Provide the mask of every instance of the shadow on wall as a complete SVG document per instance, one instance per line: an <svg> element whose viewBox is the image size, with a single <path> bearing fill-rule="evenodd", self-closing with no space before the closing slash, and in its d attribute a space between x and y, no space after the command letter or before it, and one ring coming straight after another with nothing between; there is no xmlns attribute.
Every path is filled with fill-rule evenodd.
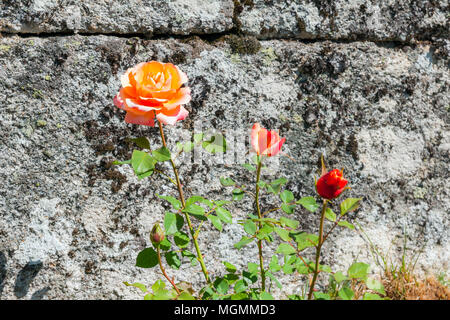
<svg viewBox="0 0 450 320"><path fill-rule="evenodd" d="M14 295L18 298L23 298L28 293L31 282L32 282L42 268L44 264L40 261L33 261L27 263L19 272L16 278L14 289ZM3 252L0 252L0 300L6 281L7 272L6 265L7 261L6 256ZM31 295L31 300L41 300L50 289L49 287L45 287L45 288L38 290Z"/></svg>

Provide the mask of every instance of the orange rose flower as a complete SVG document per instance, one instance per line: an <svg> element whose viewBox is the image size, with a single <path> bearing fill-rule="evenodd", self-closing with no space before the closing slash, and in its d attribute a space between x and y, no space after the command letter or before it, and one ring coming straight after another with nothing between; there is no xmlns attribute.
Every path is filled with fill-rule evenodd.
<svg viewBox="0 0 450 320"><path fill-rule="evenodd" d="M181 105L188 103L191 99L189 87L180 87L189 80L185 73L181 71L178 67L170 63L162 63L155 61L140 63L134 67L127 70L121 78L122 87L114 99L114 104L118 107L126 111L125 122L135 124L154 126L155 116L160 123L174 125L177 121L185 119L189 112Z"/></svg>
<svg viewBox="0 0 450 320"><path fill-rule="evenodd" d="M269 131L266 129L261 127L259 123L254 123L251 134L251 143L253 150L258 156L263 155L270 157L275 155L279 153L284 142L285 142L286 138L280 138L277 132L273 131Z"/></svg>
<svg viewBox="0 0 450 320"><path fill-rule="evenodd" d="M349 181L343 178L343 172L337 169L334 169L322 175L318 180L316 184L316 189L319 195L324 198L329 200L333 199L337 197L346 189L345 187Z"/></svg>

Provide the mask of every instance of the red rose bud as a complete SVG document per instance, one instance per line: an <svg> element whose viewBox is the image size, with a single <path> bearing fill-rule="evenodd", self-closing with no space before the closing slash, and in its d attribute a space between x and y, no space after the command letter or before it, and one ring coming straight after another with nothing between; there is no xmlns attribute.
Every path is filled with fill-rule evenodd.
<svg viewBox="0 0 450 320"><path fill-rule="evenodd" d="M319 195L324 198L329 200L333 199L337 197L345 190L345 186L347 185L348 181L343 178L343 172L338 170L339 169L334 169L322 175L318 180L316 184L316 189Z"/></svg>
<svg viewBox="0 0 450 320"><path fill-rule="evenodd" d="M165 237L164 232L157 222L152 229L150 235L150 239L154 246L158 245L163 241Z"/></svg>

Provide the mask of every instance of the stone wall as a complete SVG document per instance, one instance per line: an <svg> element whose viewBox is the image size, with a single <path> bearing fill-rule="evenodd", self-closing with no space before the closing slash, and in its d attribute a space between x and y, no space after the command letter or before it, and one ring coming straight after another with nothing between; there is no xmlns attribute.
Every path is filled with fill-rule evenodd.
<svg viewBox="0 0 450 320"><path fill-rule="evenodd" d="M0 299L141 299L139 291L123 286L122 281L152 283L160 277L156 269L146 270L134 267L136 254L149 244L148 235L153 223L162 220L166 204L154 194L176 195L176 191L158 177L138 181L128 166L112 167L110 161L129 159L134 146L128 139L146 135L154 145L160 145L158 129L124 124L124 114L111 102L120 86L119 75L137 62L156 60L178 64L188 75L192 94L189 118L166 130L173 149L179 134L191 131L201 122L202 127L224 130L249 128L256 121L270 128L279 128L287 140L284 150L290 157L281 157L277 175L286 176L296 197L312 195L318 157L324 153L330 167L342 167L352 186L349 196L363 196L362 206L350 219L360 223L373 242L394 260L401 255L401 238L406 232L411 255L423 249L416 268L420 274L448 272L450 259L449 218L450 203L449 162L450 143L449 122L450 98L448 1L361 1L193 0L141 1L3 0L0 6L0 124ZM211 199L231 198L230 193L219 184L219 176L228 176L247 185L254 184L254 176L237 164L230 167L209 156L201 165L185 166L179 161L182 179L188 195L200 194ZM250 247L245 253L232 248L244 233L241 226L234 224L225 227L221 233L209 226L198 240L206 255L206 264L213 277L224 273L223 259L241 266L257 259L257 247ZM367 242L356 232L341 228L328 240L324 261L336 270L344 268L356 260L368 262L378 271ZM169 274L200 287L203 275L186 262L178 271L170 270ZM294 214L305 231L316 232L318 217L298 208ZM230 207L236 223L253 207L249 198ZM279 278L288 294L299 290L300 276L286 276ZM263 209L279 204L272 196L262 199ZM264 254L272 254L276 247L275 242ZM276 298L286 298L281 292L275 291Z"/></svg>

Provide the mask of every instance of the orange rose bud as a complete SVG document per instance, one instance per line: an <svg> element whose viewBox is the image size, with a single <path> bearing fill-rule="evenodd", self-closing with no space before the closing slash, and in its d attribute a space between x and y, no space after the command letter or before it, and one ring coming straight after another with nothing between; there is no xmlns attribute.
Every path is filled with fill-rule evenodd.
<svg viewBox="0 0 450 320"><path fill-rule="evenodd" d="M135 124L154 126L154 122L155 116L160 123L174 125L177 121L185 119L189 112L182 105L188 103L191 99L189 87L180 87L189 80L185 73L181 71L178 67L170 63L162 63L155 61L148 62L140 63L134 67L127 70L121 78L122 87L114 99L114 104L118 107L126 111L125 122Z"/></svg>
<svg viewBox="0 0 450 320"><path fill-rule="evenodd" d="M152 229L150 235L150 239L153 245L156 246L157 246L164 240L165 236L164 232L157 222Z"/></svg>
<svg viewBox="0 0 450 320"><path fill-rule="evenodd" d="M345 186L347 185L348 181L343 178L343 173L337 169L334 169L322 175L318 180L316 184L316 189L319 195L324 198L329 200L333 199L337 197L345 190Z"/></svg>
<svg viewBox="0 0 450 320"><path fill-rule="evenodd" d="M251 143L253 150L258 156L265 155L269 157L273 156L277 154L281 151L281 148L286 139L284 138L280 138L277 132L273 131L269 131L266 129L261 127L259 123L254 123L251 134Z"/></svg>

